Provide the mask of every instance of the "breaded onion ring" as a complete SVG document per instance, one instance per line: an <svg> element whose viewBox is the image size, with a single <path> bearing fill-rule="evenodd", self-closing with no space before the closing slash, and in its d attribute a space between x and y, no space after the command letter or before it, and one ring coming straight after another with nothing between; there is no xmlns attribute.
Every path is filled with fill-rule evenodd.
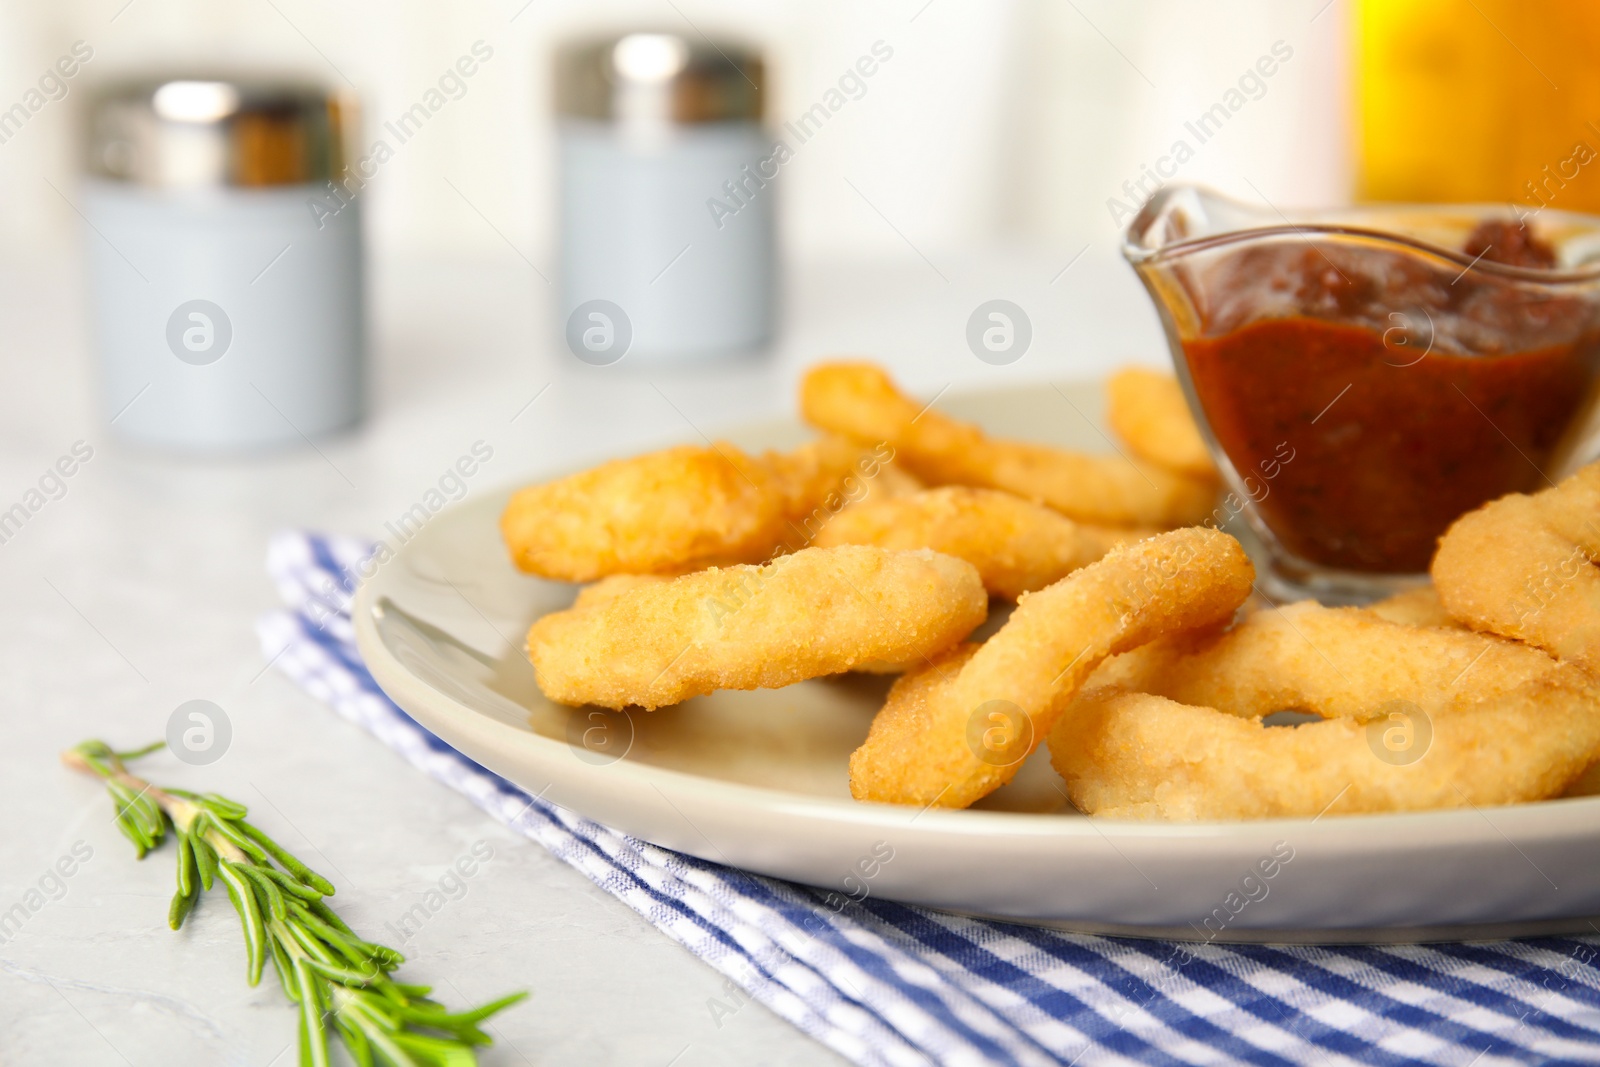
<svg viewBox="0 0 1600 1067"><path fill-rule="evenodd" d="M1550 489L1532 495L1514 494L1495 500L1458 519L1442 536L1431 569L1441 603L1450 615L1476 630L1485 630L1531 643L1594 674L1600 674L1600 569L1594 565L1600 561L1600 464L1590 464Z"/></svg>
<svg viewBox="0 0 1600 1067"><path fill-rule="evenodd" d="M926 660L961 640L986 618L987 599L975 568L963 561L928 551L898 552L864 545L804 550L762 566L715 568L663 581L614 579L585 593L584 604L540 618L529 631L526 647L542 692L556 702L651 709L717 690L777 687L874 663Z"/></svg>
<svg viewBox="0 0 1600 1067"><path fill-rule="evenodd" d="M1563 670L1547 653L1499 638L1459 629L1428 629L1390 622L1360 608L1329 608L1310 601L1253 613L1228 630L1163 637L1106 662L1088 682L1088 687L1110 686L1162 696L1183 704L1210 707L1239 717L1256 718L1284 709L1308 712L1325 717L1369 718L1383 705L1407 700L1431 716L1449 713L1535 679L1554 677ZM1067 743L1074 717L1069 709L1051 742Z"/></svg>
<svg viewBox="0 0 1600 1067"><path fill-rule="evenodd" d="M1212 510L1216 494L1216 483L1112 456L1080 454L1048 446L988 438L977 428L920 405L903 395L881 369L869 363L823 364L808 372L801 385L801 412L812 425L862 441L888 441L908 470L931 485L967 485L1005 490L1051 507L1076 520L1107 525L1172 527L1201 522Z"/></svg>
<svg viewBox="0 0 1600 1067"><path fill-rule="evenodd" d="M1043 588L1106 554L1117 540L1137 540L1139 532L1082 526L1053 510L1001 491L954 486L865 502L845 509L823 528L814 542L819 547L843 544L865 544L897 549L927 548L966 560L976 566L989 593L1015 601L1022 593Z"/></svg>
<svg viewBox="0 0 1600 1067"><path fill-rule="evenodd" d="M1431 809L1516 803L1557 796L1600 755L1600 708L1594 693L1565 675L1534 679L1489 699L1432 720L1430 745L1417 761L1403 764L1379 757L1368 726L1348 717L1283 728L1112 686L1091 689L1075 700L1065 743L1051 739L1052 764L1065 779L1072 803L1087 814L1125 819L1212 820Z"/></svg>
<svg viewBox="0 0 1600 1067"><path fill-rule="evenodd" d="M1217 471L1177 381L1172 375L1142 368L1127 368L1114 373L1107 381L1107 424L1134 456L1147 462L1201 479L1216 480Z"/></svg>
<svg viewBox="0 0 1600 1067"><path fill-rule="evenodd" d="M851 792L858 800L963 808L1010 780L1025 757L1045 738L1059 711L1103 658L1174 631L1217 624L1231 617L1250 591L1255 572L1236 539L1216 530L1193 528L1166 533L1120 548L1043 590L1025 595L1003 628L969 656L964 651L898 681L850 762Z"/></svg>
<svg viewBox="0 0 1600 1067"><path fill-rule="evenodd" d="M501 533L518 568L540 576L563 581L588 581L618 573L680 572L716 563L759 562L805 538L798 525L836 492L847 477L877 462L854 444L829 437L786 454L770 452L756 458L723 441L710 447L682 446L608 463L549 483L525 488L514 494L501 517Z"/></svg>

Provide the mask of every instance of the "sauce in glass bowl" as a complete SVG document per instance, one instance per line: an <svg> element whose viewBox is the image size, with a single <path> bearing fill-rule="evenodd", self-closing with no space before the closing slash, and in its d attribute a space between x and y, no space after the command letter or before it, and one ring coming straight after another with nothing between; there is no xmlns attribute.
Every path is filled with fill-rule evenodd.
<svg viewBox="0 0 1600 1067"><path fill-rule="evenodd" d="M1128 253L1158 303L1192 405L1268 554L1279 585L1356 600L1388 592L1392 578L1425 572L1440 534L1460 515L1502 494L1545 487L1579 451L1600 382L1600 273L1572 270L1539 232L1476 209L1461 209L1427 235L1439 244L1349 223L1242 227L1196 238L1180 231L1195 221L1179 212L1165 218L1167 242ZM1598 243L1600 220L1589 221Z"/></svg>

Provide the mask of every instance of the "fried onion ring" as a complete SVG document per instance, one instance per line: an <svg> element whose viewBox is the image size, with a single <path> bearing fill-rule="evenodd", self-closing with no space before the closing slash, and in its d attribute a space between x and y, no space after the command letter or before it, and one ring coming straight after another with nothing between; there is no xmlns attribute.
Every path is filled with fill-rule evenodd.
<svg viewBox="0 0 1600 1067"><path fill-rule="evenodd" d="M1135 540L1156 531L1120 531L1077 524L1055 511L1003 491L953 486L867 502L845 509L821 530L814 543L820 547L842 544L865 544L897 549L927 548L964 559L976 566L989 593L1014 601L1023 593L1041 589L1105 555L1119 540Z"/></svg>
<svg viewBox="0 0 1600 1067"><path fill-rule="evenodd" d="M758 562L804 538L797 524L822 507L850 475L873 468L877 461L857 446L838 438L825 438L786 454L770 452L756 458L723 441L708 447L682 446L608 463L558 480L522 489L512 497L501 518L501 532L516 565L523 570L550 579L581 582L621 573L680 572L713 564Z"/></svg>
<svg viewBox="0 0 1600 1067"><path fill-rule="evenodd" d="M1217 494L1215 481L1190 477L1160 467L1134 463L1121 457L1081 454L1043 445L991 439L975 427L918 404L901 393L883 370L867 363L831 363L812 368L801 384L801 408L805 419L819 427L860 441L888 441L908 470L931 485L964 485L1005 490L1049 506L1075 520L1114 526L1152 526L1168 528L1201 522L1211 511Z"/></svg>
<svg viewBox="0 0 1600 1067"><path fill-rule="evenodd" d="M1074 703L1070 730L1064 720L1051 739L1052 764L1066 781L1072 803L1087 814L1113 818L1187 821L1275 817L1314 817L1331 810L1340 813L1416 810L1515 803L1557 796L1600 755L1600 709L1594 693L1568 676L1535 679L1469 707L1432 719L1430 746L1416 763L1395 763L1379 757L1370 737L1370 727L1348 717L1289 727L1267 727L1256 721L1109 685L1086 692Z"/></svg>
<svg viewBox="0 0 1600 1067"><path fill-rule="evenodd" d="M1563 669L1545 652L1499 638L1459 629L1429 629L1391 622L1361 608L1330 608L1309 601L1251 614L1229 630L1167 636L1107 661L1088 682L1089 687L1109 686L1166 697L1182 704L1209 707L1238 717L1257 718L1283 709L1310 712L1326 718L1367 719L1384 705L1407 700L1431 716L1449 713L1532 680L1557 676ZM1074 715L1065 715L1051 744L1068 742Z"/></svg>
<svg viewBox="0 0 1600 1067"><path fill-rule="evenodd" d="M526 647L542 691L555 702L620 708L633 705L651 709L717 690L777 687L874 663L924 661L960 641L986 618L987 599L976 569L964 561L929 551L903 552L864 546L806 549L763 566L714 568L667 580L614 579L586 592L581 605L540 618L529 631Z"/></svg>
<svg viewBox="0 0 1600 1067"><path fill-rule="evenodd" d="M1103 659L1169 632L1221 623L1231 617L1249 593L1255 572L1236 539L1215 530L1192 528L1166 533L1120 548L1043 590L1025 595L1003 628L975 651L958 650L936 665L899 679L850 762L851 792L858 800L963 808L1011 779L1024 758L1041 742L1070 697Z"/></svg>
<svg viewBox="0 0 1600 1067"><path fill-rule="evenodd" d="M1576 663L1592 674L1600 674L1600 569L1594 565L1600 561L1600 465L1586 466L1554 487L1531 495L1513 494L1491 502L1457 520L1441 538L1431 569L1441 603L1450 615L1474 629L1490 631L1544 648L1560 659Z"/></svg>
<svg viewBox="0 0 1600 1067"><path fill-rule="evenodd" d="M1218 473L1177 381L1172 375L1138 367L1119 370L1107 380L1107 424L1136 457L1150 463L1197 478L1215 480Z"/></svg>

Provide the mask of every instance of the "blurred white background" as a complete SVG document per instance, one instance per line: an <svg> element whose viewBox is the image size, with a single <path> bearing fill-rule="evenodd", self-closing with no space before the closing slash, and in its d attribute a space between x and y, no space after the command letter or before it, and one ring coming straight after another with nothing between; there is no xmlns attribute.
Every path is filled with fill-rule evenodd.
<svg viewBox="0 0 1600 1067"><path fill-rule="evenodd" d="M760 0L465 0L455 3L285 0L8 0L0 6L0 109L20 99L46 68L81 39L94 53L62 101L48 103L0 148L0 236L10 248L71 235L73 211L45 182L70 191L76 158L76 122L85 84L131 70L179 67L226 69L235 64L294 70L356 87L364 103L367 144L480 38L495 50L492 62L382 170L368 195L371 251L385 255L511 255L474 206L534 263L551 262L554 212L549 57L554 41L596 28L654 26L752 39L769 54L773 126L806 110L877 40L895 50L863 97L844 108L784 171L781 214L786 250L799 259L912 256L908 245L936 260L962 248L1016 242L1114 248L1118 232L1106 204L1181 139L1198 144L1183 126L1220 101L1277 41L1293 52L1230 119L1178 172L1247 198L1308 205L1342 201L1349 190L1346 61L1350 19L1345 0L891 0Z"/></svg>

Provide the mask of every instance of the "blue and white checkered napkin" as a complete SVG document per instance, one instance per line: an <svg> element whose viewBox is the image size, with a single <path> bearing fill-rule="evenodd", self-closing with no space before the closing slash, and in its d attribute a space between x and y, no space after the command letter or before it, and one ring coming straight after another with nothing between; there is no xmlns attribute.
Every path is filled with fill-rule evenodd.
<svg viewBox="0 0 1600 1067"><path fill-rule="evenodd" d="M730 979L717 1003L732 1012L747 994L857 1064L1231 1063L1488 1065L1529 1062L1600 1063L1600 936L1472 944L1331 948L1176 944L1075 935L950 915L872 898L838 908L835 896L660 849L537 799L461 755L412 720L380 690L358 656L348 610L348 577L372 547L355 539L286 532L272 540L267 566L289 609L263 617L258 629L264 653L295 681L423 770L576 867Z"/></svg>

